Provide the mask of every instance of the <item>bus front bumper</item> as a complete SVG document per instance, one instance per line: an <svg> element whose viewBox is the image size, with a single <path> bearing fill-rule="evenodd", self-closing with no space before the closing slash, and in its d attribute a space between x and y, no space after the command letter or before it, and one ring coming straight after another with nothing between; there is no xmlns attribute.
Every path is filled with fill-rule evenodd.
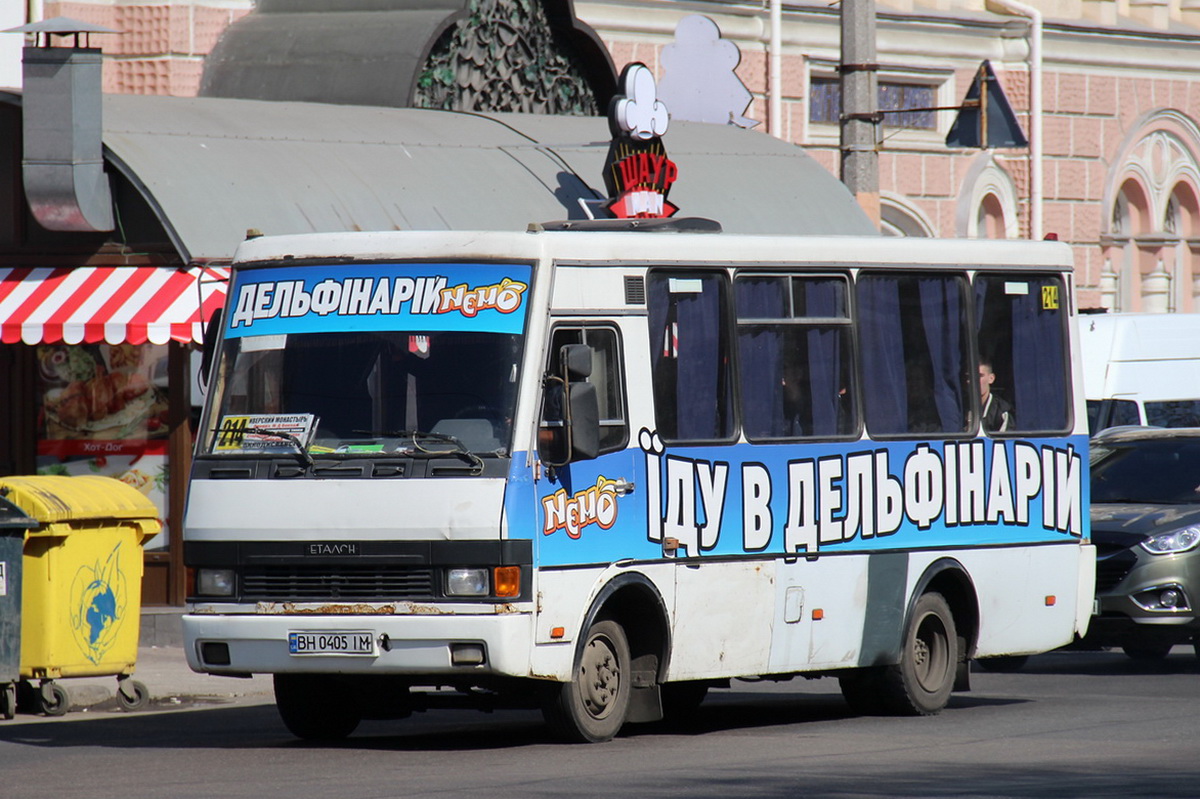
<svg viewBox="0 0 1200 799"><path fill-rule="evenodd" d="M330 615L308 614L283 615L187 613L182 620L186 657L194 672L230 675L289 673L360 673L406 675L414 677L449 678L475 673L500 676L529 677L533 627L530 612L510 612L501 614L371 615Z"/></svg>

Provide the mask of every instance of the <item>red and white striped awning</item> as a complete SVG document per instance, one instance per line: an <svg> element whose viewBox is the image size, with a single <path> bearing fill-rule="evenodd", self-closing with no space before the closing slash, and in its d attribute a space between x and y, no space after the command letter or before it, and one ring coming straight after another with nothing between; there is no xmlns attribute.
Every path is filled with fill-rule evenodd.
<svg viewBox="0 0 1200 799"><path fill-rule="evenodd" d="M204 323L224 302L230 269L196 266L188 268L115 266L109 267L45 268L0 268L0 341L7 343L133 343L201 342Z"/></svg>

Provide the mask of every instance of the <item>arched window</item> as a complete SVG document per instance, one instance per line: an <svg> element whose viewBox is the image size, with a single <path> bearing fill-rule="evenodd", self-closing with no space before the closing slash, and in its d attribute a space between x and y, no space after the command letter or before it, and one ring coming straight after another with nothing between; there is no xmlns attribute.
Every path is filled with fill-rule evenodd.
<svg viewBox="0 0 1200 799"><path fill-rule="evenodd" d="M975 157L963 181L956 210L956 234L960 236L997 239L1014 238L1020 236L1017 209L1017 194L1014 182L1009 174L996 160L992 153L982 153Z"/></svg>
<svg viewBox="0 0 1200 799"><path fill-rule="evenodd" d="M1100 286L1102 304L1111 310L1160 312L1200 310L1200 174L1196 153L1200 153L1200 130L1192 120L1177 111L1166 110L1149 113L1135 128L1118 153L1105 196L1108 209L1101 238L1103 261Z"/></svg>
<svg viewBox="0 0 1200 799"><path fill-rule="evenodd" d="M976 235L981 238L998 239L1006 238L1007 230L1003 206L999 198L993 193L988 193L978 206L976 226Z"/></svg>
<svg viewBox="0 0 1200 799"><path fill-rule="evenodd" d="M1174 239L1172 249L1174 272L1176 276L1174 305L1176 310L1190 312L1200 311L1200 192L1190 180L1180 180L1172 190L1164 217L1163 227L1168 236Z"/></svg>
<svg viewBox="0 0 1200 799"><path fill-rule="evenodd" d="M903 197L885 192L880 195L881 230L885 236L930 237L936 235L933 225L918 208Z"/></svg>

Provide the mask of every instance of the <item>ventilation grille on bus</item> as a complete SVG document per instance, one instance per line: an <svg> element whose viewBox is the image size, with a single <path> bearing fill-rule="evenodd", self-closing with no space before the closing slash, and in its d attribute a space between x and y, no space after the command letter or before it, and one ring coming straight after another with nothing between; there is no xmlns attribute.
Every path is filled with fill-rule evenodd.
<svg viewBox="0 0 1200 799"><path fill-rule="evenodd" d="M432 569L401 566L335 567L327 564L319 566L257 566L244 570L242 577L242 595L244 599L260 601L313 601L382 600L432 597L434 586Z"/></svg>
<svg viewBox="0 0 1200 799"><path fill-rule="evenodd" d="M645 285L643 276L624 276L625 301L627 305L644 305L646 302Z"/></svg>

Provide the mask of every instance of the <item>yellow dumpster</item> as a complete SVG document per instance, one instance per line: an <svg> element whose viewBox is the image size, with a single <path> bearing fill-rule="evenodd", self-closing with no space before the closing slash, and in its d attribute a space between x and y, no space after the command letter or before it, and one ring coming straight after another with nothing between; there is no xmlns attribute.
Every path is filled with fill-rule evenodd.
<svg viewBox="0 0 1200 799"><path fill-rule="evenodd" d="M144 685L128 678L135 671L140 625L144 542L160 531L156 507L139 491L113 478L98 476L38 476L0 478L0 494L39 524L26 531L23 554L20 674L24 681L39 680L38 691L25 682L22 691L38 710L52 716L65 713L69 705L67 692L53 681L58 678L116 674L119 686L115 696L123 709L135 709L145 704L149 695Z"/></svg>

